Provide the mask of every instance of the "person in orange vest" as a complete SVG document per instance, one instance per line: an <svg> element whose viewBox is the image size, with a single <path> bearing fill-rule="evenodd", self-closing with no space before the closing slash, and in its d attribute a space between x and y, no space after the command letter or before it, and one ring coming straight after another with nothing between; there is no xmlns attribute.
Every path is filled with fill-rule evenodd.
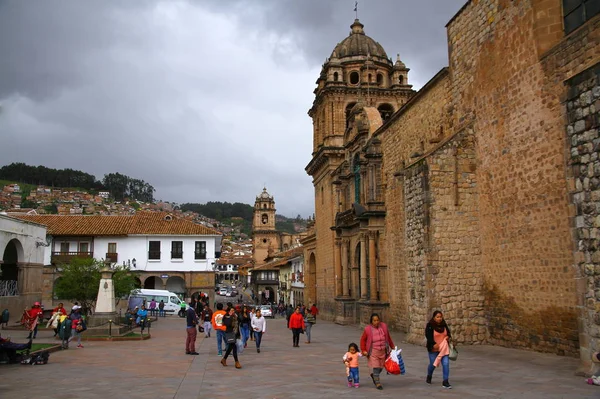
<svg viewBox="0 0 600 399"><path fill-rule="evenodd" d="M223 309L223 304L218 302L216 306L217 310L213 313L211 322L214 329L216 333L217 342L218 356L222 356L222 343L226 344L225 335L226 326L223 323L223 318L226 313Z"/></svg>

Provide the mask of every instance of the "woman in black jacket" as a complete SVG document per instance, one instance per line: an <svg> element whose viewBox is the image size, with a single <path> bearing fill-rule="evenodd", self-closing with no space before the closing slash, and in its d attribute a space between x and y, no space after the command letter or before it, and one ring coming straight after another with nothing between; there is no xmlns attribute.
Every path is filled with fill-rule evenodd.
<svg viewBox="0 0 600 399"><path fill-rule="evenodd" d="M238 360L237 352L237 348L235 340L239 335L239 332L237 316L233 307L229 307L227 313L223 317L223 323L226 327L225 334L227 340L229 336L233 335L234 338L233 343L227 342L227 348L223 358L222 357L221 363L223 366L227 366L226 361L227 357L233 352L233 356L235 361L235 368L240 368L242 367Z"/></svg>
<svg viewBox="0 0 600 399"><path fill-rule="evenodd" d="M430 362L427 371L426 383L431 384L433 372L435 368L434 363L440 352L440 346L443 341L451 342L451 335L450 330L444 319L441 311L435 310L431 319L426 326L425 331L425 336L427 340L427 348ZM449 378L449 357L447 354L442 357L441 361L443 373L443 387L450 389L451 386L448 380Z"/></svg>

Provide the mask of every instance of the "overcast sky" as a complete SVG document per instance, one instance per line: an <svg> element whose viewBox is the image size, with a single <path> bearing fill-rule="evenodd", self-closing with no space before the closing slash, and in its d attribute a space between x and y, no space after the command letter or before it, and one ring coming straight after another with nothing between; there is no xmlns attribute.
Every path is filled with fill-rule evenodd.
<svg viewBox="0 0 600 399"><path fill-rule="evenodd" d="M312 157L312 123L307 114L314 98L313 90L322 65L337 43L347 36L355 16L353 0L243 0L169 1L0 0L0 166L15 162L58 168L76 168L100 178L114 171L151 183L156 189L155 198L179 203L217 201L253 204L264 185L275 198L277 213L290 217L311 215L314 211L313 185L304 169ZM446 24L467 0L360 0L358 14L367 35L380 43L395 62L397 52L410 69L409 81L417 90L447 64Z"/></svg>

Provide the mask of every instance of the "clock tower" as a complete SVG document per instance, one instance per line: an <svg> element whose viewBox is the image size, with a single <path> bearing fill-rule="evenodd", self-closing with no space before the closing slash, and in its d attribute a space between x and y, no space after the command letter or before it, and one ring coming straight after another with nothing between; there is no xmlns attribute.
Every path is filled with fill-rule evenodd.
<svg viewBox="0 0 600 399"><path fill-rule="evenodd" d="M269 252L276 252L280 250L280 236L275 227L275 202L272 196L267 191L265 187L263 190L256 198L254 209L254 215L252 228L253 248L253 257L257 266L264 263L264 259L269 255Z"/></svg>

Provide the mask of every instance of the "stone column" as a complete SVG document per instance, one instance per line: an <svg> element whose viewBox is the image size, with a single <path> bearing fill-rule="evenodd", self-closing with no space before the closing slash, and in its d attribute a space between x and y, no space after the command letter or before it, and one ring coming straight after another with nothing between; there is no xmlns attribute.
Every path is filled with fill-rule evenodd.
<svg viewBox="0 0 600 399"><path fill-rule="evenodd" d="M96 302L95 314L101 314L105 313L107 314L111 314L115 313L115 304L114 287L112 278L113 272L109 267L106 267L101 270L102 276L99 287L98 294Z"/></svg>
<svg viewBox="0 0 600 399"><path fill-rule="evenodd" d="M334 259L335 273L335 293L336 297L341 296L343 291L342 275L341 254L341 240L338 238L336 238L335 241Z"/></svg>
<svg viewBox="0 0 600 399"><path fill-rule="evenodd" d="M347 239L343 239L341 245L341 256L342 278L342 292L343 296L348 297L349 295L349 278L350 280L348 265L348 250L349 242Z"/></svg>
<svg viewBox="0 0 600 399"><path fill-rule="evenodd" d="M369 241L369 257L370 291L370 300L378 300L377 289L377 273L375 241L376 237L376 232L370 232L368 237Z"/></svg>
<svg viewBox="0 0 600 399"><path fill-rule="evenodd" d="M366 251L366 234L362 233L360 236L360 282L361 296L360 294L361 299L367 299L368 276L367 275L367 267L366 260L367 262Z"/></svg>

